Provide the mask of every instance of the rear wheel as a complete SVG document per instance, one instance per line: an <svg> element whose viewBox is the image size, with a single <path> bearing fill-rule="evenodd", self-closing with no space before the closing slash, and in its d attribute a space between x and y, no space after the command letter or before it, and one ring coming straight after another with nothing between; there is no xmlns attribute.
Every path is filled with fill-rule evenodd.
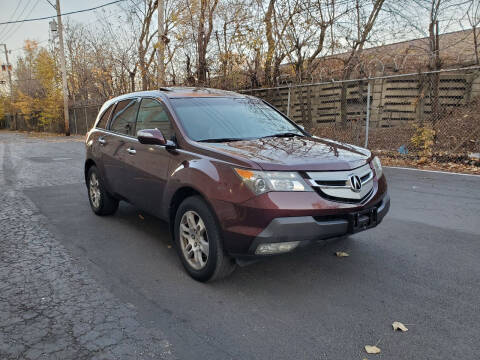
<svg viewBox="0 0 480 360"><path fill-rule="evenodd" d="M90 205L94 213L101 216L114 214L118 208L119 201L116 199L107 192L105 187L96 167L93 166L89 168L87 176L87 185Z"/></svg>
<svg viewBox="0 0 480 360"><path fill-rule="evenodd" d="M180 204L175 217L175 226L174 224L176 246L183 265L189 274L196 280L204 282L219 279L228 276L235 268L235 262L227 255L223 252L223 242L221 238L220 230L213 213L203 199L198 196L193 196L186 199Z"/></svg>

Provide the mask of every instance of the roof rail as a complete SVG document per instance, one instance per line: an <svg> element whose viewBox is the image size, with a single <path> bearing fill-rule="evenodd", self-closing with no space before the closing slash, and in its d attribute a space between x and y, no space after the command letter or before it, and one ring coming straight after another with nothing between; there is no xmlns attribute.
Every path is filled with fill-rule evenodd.
<svg viewBox="0 0 480 360"><path fill-rule="evenodd" d="M160 87L159 90L164 91L170 91L172 90L166 87Z"/></svg>

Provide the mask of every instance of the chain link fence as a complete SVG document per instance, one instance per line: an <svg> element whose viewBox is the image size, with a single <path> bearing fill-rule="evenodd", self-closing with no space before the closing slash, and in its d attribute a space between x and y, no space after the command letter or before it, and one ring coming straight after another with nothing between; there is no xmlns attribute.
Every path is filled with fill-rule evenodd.
<svg viewBox="0 0 480 360"><path fill-rule="evenodd" d="M85 134L92 128L94 124L102 104L88 104L86 105L75 105L69 108L70 132L73 134Z"/></svg>
<svg viewBox="0 0 480 360"><path fill-rule="evenodd" d="M270 88L243 90L244 93L262 98L278 108L296 122L316 135L365 147L385 155L450 162L464 162L477 161L480 150L480 68L450 70L342 81L335 81L310 84L292 85Z"/></svg>
<svg viewBox="0 0 480 360"><path fill-rule="evenodd" d="M15 116L11 115L7 115L0 119L0 128L25 131L56 133L65 133L65 128L63 117L46 122L40 120L39 114L32 114L27 117L17 113ZM102 104L87 104L85 105L74 105L69 108L69 117L70 133L77 135L84 135L92 128Z"/></svg>

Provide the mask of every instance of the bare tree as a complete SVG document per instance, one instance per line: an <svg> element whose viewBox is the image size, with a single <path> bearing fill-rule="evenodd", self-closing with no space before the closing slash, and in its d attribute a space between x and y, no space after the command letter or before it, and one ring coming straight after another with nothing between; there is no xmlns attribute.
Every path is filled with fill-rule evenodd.
<svg viewBox="0 0 480 360"><path fill-rule="evenodd" d="M349 80L355 67L359 62L360 56L377 20L385 0L374 0L370 6L370 4L366 4L360 0L356 0L352 19L353 29L351 38L347 37L350 47L349 53L344 61L343 80ZM348 83L343 81L341 91L341 122L344 127L347 123L347 91Z"/></svg>
<svg viewBox="0 0 480 360"><path fill-rule="evenodd" d="M467 12L467 16L469 24L472 30L473 40L474 44L475 60L475 64L478 65L480 64L479 60L478 47L478 27L480 23L480 0L471 0L468 6Z"/></svg>
<svg viewBox="0 0 480 360"><path fill-rule="evenodd" d="M235 65L240 62L241 55L235 52L235 43L241 41L238 37L242 37L247 28L249 12L243 0L226 0L218 4L217 15L218 18L216 23L221 25L220 29L215 30L216 47L218 62L217 73L221 80L218 84L223 88L234 88L235 84Z"/></svg>
<svg viewBox="0 0 480 360"><path fill-rule="evenodd" d="M265 32L267 43L267 51L264 64L264 81L266 85L271 85L272 81L271 73L273 57L275 50L276 43L274 39L273 21L275 8L275 4L276 0L269 0L267 10L265 14L264 20L265 26Z"/></svg>
<svg viewBox="0 0 480 360"><path fill-rule="evenodd" d="M156 83L153 76L149 70L151 65L154 60L156 52L153 43L154 38L157 34L157 30L152 31L151 27L152 23L152 17L158 5L158 0L146 0L141 3L142 7L134 2L126 9L133 15L131 18L132 31L138 34L137 45L138 66L141 80L142 90L147 90L152 83Z"/></svg>
<svg viewBox="0 0 480 360"><path fill-rule="evenodd" d="M214 24L214 16L219 0L200 0L198 5L196 1L190 0L186 0L187 8L189 15L189 26L191 29L191 36L195 42L197 61L196 67L197 83L204 86L207 82L208 63L207 62L207 50L213 30ZM190 56L188 56L188 63L190 63Z"/></svg>

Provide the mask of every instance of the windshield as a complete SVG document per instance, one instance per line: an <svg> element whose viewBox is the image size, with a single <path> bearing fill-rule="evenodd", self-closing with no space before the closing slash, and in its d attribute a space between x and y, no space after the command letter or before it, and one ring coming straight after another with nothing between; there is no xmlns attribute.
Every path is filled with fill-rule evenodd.
<svg viewBox="0 0 480 360"><path fill-rule="evenodd" d="M230 141L282 135L293 136L297 135L304 136L302 132L279 113L261 101L256 99L234 98L222 98L185 98L171 99L174 109L188 136L194 141Z"/></svg>

